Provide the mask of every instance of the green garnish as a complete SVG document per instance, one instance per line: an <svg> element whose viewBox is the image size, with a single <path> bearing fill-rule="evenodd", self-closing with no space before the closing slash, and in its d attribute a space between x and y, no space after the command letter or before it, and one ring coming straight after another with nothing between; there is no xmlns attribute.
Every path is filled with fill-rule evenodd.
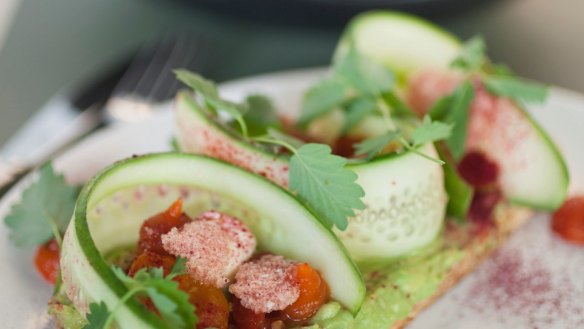
<svg viewBox="0 0 584 329"><path fill-rule="evenodd" d="M5 223L10 230L10 238L17 247L34 247L45 243L54 237L60 247L62 240L62 234L65 230L72 216L78 191L77 187L66 184L63 176L54 172L52 165L48 164L39 169L39 179L22 192L22 200L12 208L10 213L5 219Z"/></svg>
<svg viewBox="0 0 584 329"><path fill-rule="evenodd" d="M348 224L347 218L355 215L354 209L362 210L365 206L360 198L364 196L364 191L356 182L357 176L354 172L346 168L347 160L342 157L331 154L331 147L321 144L306 144L297 150L290 160L290 189L309 204L311 208L318 212L324 220L325 226L330 227L335 226L341 230L345 230Z"/></svg>
<svg viewBox="0 0 584 329"><path fill-rule="evenodd" d="M248 111L242 116L247 125L250 136L256 136L266 134L269 129L277 128L281 128L281 123L275 111L274 106L269 98L263 95L255 94L247 97L246 102L248 105Z"/></svg>
<svg viewBox="0 0 584 329"><path fill-rule="evenodd" d="M365 117L377 110L377 104L375 98L365 98L365 97L356 100L350 103L347 108L344 124L342 130L345 134L360 123Z"/></svg>
<svg viewBox="0 0 584 329"><path fill-rule="evenodd" d="M366 155L367 159L372 159L377 155L391 143L397 141L406 149L437 163L443 164L443 161L432 158L417 150L418 147L430 142L434 142L448 138L451 134L453 126L439 121L432 121L430 117L426 116L421 125L415 128L410 135L411 143L407 138L406 134L400 130L393 131L389 131L383 135L368 139L360 143L356 144L356 155Z"/></svg>
<svg viewBox="0 0 584 329"><path fill-rule="evenodd" d="M470 75L476 75L485 86L490 93L497 96L506 97L518 102L537 103L543 103L547 98L548 93L547 86L525 80L519 77L515 76L507 66L500 64L491 64L486 54L487 47L483 38L479 36L475 36L466 42L459 56L451 63L451 67L463 70Z"/></svg>
<svg viewBox="0 0 584 329"><path fill-rule="evenodd" d="M474 36L465 43L458 57L453 60L450 65L453 69L454 68L460 69L466 71L476 71L481 69L485 65L486 61L486 57L485 53L487 48L483 36Z"/></svg>
<svg viewBox="0 0 584 329"><path fill-rule="evenodd" d="M486 88L490 93L501 96L528 103L543 103L547 99L548 93L548 89L546 86L536 83L531 82L512 76L504 76L490 76L483 78L483 82Z"/></svg>
<svg viewBox="0 0 584 329"><path fill-rule="evenodd" d="M449 124L453 124L452 134L446 139L446 143L455 159L459 159L464 153L464 149L467 133L467 129L469 117L469 109L474 97L474 87L470 82L466 81L456 88L453 93L437 102L434 108L429 112L433 119L439 119Z"/></svg>
<svg viewBox="0 0 584 329"><path fill-rule="evenodd" d="M87 315L88 324L82 329L109 329L115 319L114 315L118 308L130 299L138 297L146 297L150 299L156 308L163 321L170 324L173 328L193 328L197 322L197 318L195 314L195 308L189 301L189 295L185 292L179 289L178 283L171 280L184 272L185 259L178 258L169 275L164 276L162 268L143 268L136 272L134 276L130 277L121 269L114 266L112 270L119 280L123 282L127 287L128 291L120 300L113 310L109 310L107 306L104 302L90 304L90 311Z"/></svg>
<svg viewBox="0 0 584 329"><path fill-rule="evenodd" d="M243 117L244 113L248 110L249 106L247 102L241 103L235 103L221 99L217 87L212 81L208 80L197 74L183 69L179 69L174 71L179 80L194 90L204 101L207 106L205 108L210 108L216 111L222 111L234 119L239 125L243 135L247 137L248 133L247 125Z"/></svg>
<svg viewBox="0 0 584 329"><path fill-rule="evenodd" d="M313 120L337 108L344 109L347 115L347 120L344 129L355 126L363 116L366 107L370 106L372 101L376 109L385 102L382 97L393 88L395 81L393 72L360 54L355 48L351 48L347 54L339 61L334 64L331 77L318 83L307 91L300 118L297 123L301 126L305 126ZM353 109L360 112L353 114ZM355 107L355 103L360 105Z"/></svg>

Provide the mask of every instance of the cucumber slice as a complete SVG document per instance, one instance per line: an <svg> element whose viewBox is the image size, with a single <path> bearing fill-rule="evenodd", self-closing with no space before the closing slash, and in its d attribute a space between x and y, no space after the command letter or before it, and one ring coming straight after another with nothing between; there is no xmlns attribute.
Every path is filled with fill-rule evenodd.
<svg viewBox="0 0 584 329"><path fill-rule="evenodd" d="M387 261L408 253L420 247L430 244L440 232L444 218L444 211L447 199L443 187L443 174L440 166L417 155L407 152L399 155L395 154L378 158L373 161L350 166L358 175L358 182L365 191L364 201L368 209L357 213L346 232L336 232L346 245L351 255L357 262ZM233 135L225 128L206 116L204 111L191 98L189 94L184 93L179 95L176 108L178 131L177 139L182 151L206 155L228 161L245 169L262 175L282 186L288 186L288 157L277 157L263 149L245 142ZM431 156L437 157L432 144L420 149Z"/></svg>
<svg viewBox="0 0 584 329"><path fill-rule="evenodd" d="M209 209L216 209L238 217L249 225L257 239L259 248L297 260L307 262L320 271L329 285L332 297L354 313L358 311L366 293L363 278L341 243L332 232L326 229L312 213L290 194L276 185L236 167L210 158L192 155L168 153L143 156L117 163L98 174L83 189L77 203L74 216L66 233L63 246L61 265L64 291L81 313L87 312L89 303L102 300L112 309L128 289L115 277L102 256L112 250L136 243L140 226L145 219L162 210L177 197L183 196L185 210L191 214L196 214ZM145 311L135 301L129 301L116 311L116 319L120 328L169 328L153 314Z"/></svg>
<svg viewBox="0 0 584 329"><path fill-rule="evenodd" d="M469 127L480 127L480 138L469 137L467 145L480 150L498 163L501 170L500 182L504 193L511 202L549 211L558 208L566 197L569 180L566 164L557 147L546 133L518 103L511 106L499 106L488 111L471 111ZM412 72L428 69L430 73L442 74L448 70L449 64L461 49L461 42L452 34L422 19L404 14L387 11L376 11L360 15L352 21L342 37L337 50L339 57L352 42L360 52L368 55L402 75L404 82L410 80ZM449 194L453 196L455 186L447 186ZM431 70L438 67L442 70ZM510 142L515 144L510 148Z"/></svg>
<svg viewBox="0 0 584 329"><path fill-rule="evenodd" d="M461 43L454 35L431 23L418 17L403 13L388 11L371 11L357 16L349 24L340 40L334 58L341 58L351 45L355 46L360 52L385 65L393 70L400 77L406 76L413 71L422 67L447 67L452 60L457 56L461 48Z"/></svg>

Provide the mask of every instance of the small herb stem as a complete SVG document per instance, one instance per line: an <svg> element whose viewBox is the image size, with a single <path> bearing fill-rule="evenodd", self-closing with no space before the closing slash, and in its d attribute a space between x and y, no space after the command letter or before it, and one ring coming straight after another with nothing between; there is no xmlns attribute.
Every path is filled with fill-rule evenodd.
<svg viewBox="0 0 584 329"><path fill-rule="evenodd" d="M386 103L385 102L381 97L377 97L376 101L384 120L386 123L389 131L393 131L395 130L395 126L391 118L390 110Z"/></svg>
<svg viewBox="0 0 584 329"><path fill-rule="evenodd" d="M439 159L433 158L422 152L421 152L411 145L405 138L402 137L398 139L406 149L428 160L432 161L441 165L445 165L445 162Z"/></svg>
<svg viewBox="0 0 584 329"><path fill-rule="evenodd" d="M279 145L286 148L287 149L295 155L297 151L295 147L288 143L283 141L274 139L264 136L257 136L259 137L254 137L252 138L254 141Z"/></svg>
<svg viewBox="0 0 584 329"><path fill-rule="evenodd" d="M103 327L104 329L108 329L114 319L114 315L118 309L137 293L143 290L146 290L142 287L136 287L125 294L116 305L112 311L111 311L106 320Z"/></svg>
<svg viewBox="0 0 584 329"><path fill-rule="evenodd" d="M60 250L62 246L62 238L61 233L55 221L51 218L48 222L55 240L57 242L59 249Z"/></svg>

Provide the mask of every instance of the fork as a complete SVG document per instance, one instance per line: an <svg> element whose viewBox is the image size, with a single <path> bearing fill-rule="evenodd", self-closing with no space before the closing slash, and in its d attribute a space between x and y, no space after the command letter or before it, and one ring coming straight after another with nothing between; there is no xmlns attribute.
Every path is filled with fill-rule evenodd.
<svg viewBox="0 0 584 329"><path fill-rule="evenodd" d="M130 59L125 61L121 68L108 72L98 80L93 80L89 87L63 94L57 94L43 106L39 112L17 133L17 137L5 144L0 157L0 198L8 192L12 186L34 169L49 161L70 146L103 126L118 122L128 122L141 120L150 116L160 107L155 105L172 99L181 86L174 76L173 69L183 68L206 75L209 68L209 43L200 36L183 34L166 36L154 44L143 45ZM51 136L50 140L38 140L43 145L33 145L22 141L43 130L47 130L47 120L58 115L68 122L55 124L44 135ZM31 153L30 148L35 148Z"/></svg>

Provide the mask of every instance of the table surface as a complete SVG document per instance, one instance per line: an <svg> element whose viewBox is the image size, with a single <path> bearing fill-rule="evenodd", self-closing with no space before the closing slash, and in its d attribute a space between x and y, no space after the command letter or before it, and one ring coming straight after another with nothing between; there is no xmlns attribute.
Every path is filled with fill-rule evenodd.
<svg viewBox="0 0 584 329"><path fill-rule="evenodd" d="M65 87L93 74L137 46L160 35L180 31L191 31L206 36L212 44L214 64L209 74L210 78L220 81L263 72L327 64L342 29L304 26L276 25L230 18L173 2L154 0L21 0L10 27L4 35L4 43L0 49L0 146L52 95ZM480 32L487 39L491 56L497 61L503 61L526 77L584 92L584 64L580 63L584 55L584 43L580 42L584 28L584 0L494 0L454 16L438 19L438 23L465 39Z"/></svg>

